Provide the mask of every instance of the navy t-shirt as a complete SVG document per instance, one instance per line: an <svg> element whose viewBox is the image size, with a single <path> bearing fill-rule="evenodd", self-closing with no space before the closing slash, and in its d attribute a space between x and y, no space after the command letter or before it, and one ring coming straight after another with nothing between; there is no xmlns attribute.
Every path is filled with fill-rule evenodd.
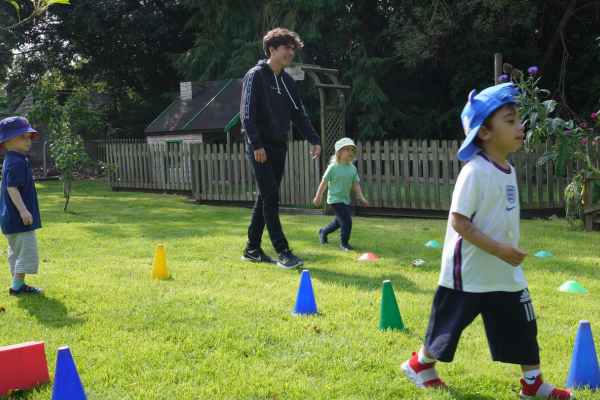
<svg viewBox="0 0 600 400"><path fill-rule="evenodd" d="M24 154L12 151L7 151L2 170L2 176L0 184L0 224L3 235L31 231L42 227L36 191L30 167L29 162ZM24 225L23 221L17 208L8 194L7 187L18 187L24 204L33 218L33 225Z"/></svg>

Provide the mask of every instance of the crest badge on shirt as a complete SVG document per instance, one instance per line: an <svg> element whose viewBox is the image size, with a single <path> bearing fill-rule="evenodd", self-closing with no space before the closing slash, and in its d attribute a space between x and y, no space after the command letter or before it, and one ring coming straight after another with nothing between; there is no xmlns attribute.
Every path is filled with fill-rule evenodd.
<svg viewBox="0 0 600 400"><path fill-rule="evenodd" d="M513 204L514 203L516 198L515 191L515 186L511 185L506 185L507 201L511 204Z"/></svg>

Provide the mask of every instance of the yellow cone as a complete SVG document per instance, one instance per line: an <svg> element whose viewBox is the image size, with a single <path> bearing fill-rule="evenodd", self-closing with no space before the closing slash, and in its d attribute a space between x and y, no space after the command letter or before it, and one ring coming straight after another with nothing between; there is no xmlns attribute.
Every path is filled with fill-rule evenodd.
<svg viewBox="0 0 600 400"><path fill-rule="evenodd" d="M164 249L164 244L157 244L156 252L151 277L152 279L159 278L168 278L168 274L166 261Z"/></svg>

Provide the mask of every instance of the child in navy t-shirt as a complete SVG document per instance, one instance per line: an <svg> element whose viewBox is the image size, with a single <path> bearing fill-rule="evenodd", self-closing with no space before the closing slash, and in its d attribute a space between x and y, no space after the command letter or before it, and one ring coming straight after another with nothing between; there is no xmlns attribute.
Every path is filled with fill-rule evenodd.
<svg viewBox="0 0 600 400"><path fill-rule="evenodd" d="M28 159L24 153L30 148L32 140L38 136L38 132L32 129L27 119L20 117L11 117L0 121L0 147L7 149L5 160L3 165L0 189L0 225L2 232L7 238L9 246L8 255L9 269L13 279L9 292L12 297L21 294L36 294L43 291L25 284L25 274L37 274L39 263L38 248L35 230L42 227L41 222L36 191Z"/></svg>

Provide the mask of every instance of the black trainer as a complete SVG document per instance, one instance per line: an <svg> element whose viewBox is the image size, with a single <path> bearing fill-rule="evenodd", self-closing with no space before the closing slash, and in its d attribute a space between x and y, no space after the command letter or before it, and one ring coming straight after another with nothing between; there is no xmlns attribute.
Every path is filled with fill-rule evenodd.
<svg viewBox="0 0 600 400"><path fill-rule="evenodd" d="M322 244L327 244L328 242L328 240L327 235L323 233L323 229L319 229L318 232L321 245Z"/></svg>
<svg viewBox="0 0 600 400"><path fill-rule="evenodd" d="M353 251L354 249L353 247L348 244L342 244L340 247L341 250L349 251Z"/></svg>
<svg viewBox="0 0 600 400"><path fill-rule="evenodd" d="M246 248L241 259L245 261L258 262L263 262L275 264L277 260L265 254L263 250L261 249L250 250Z"/></svg>
<svg viewBox="0 0 600 400"><path fill-rule="evenodd" d="M277 265L279 267L291 269L292 268L296 268L303 265L303 260L297 257L292 254L291 250L287 249L279 254Z"/></svg>

